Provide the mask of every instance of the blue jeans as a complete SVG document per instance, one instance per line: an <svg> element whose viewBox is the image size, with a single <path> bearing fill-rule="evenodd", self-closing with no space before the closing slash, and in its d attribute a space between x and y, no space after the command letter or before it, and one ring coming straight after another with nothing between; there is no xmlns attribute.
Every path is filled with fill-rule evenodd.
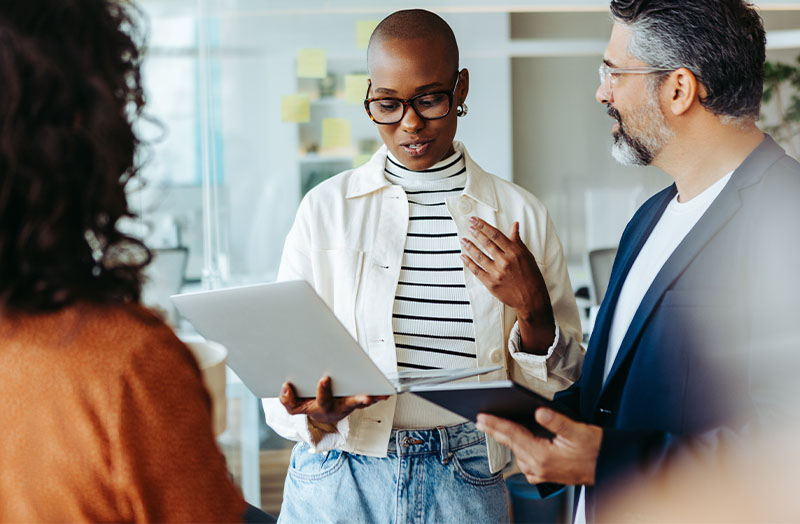
<svg viewBox="0 0 800 524"><path fill-rule="evenodd" d="M373 457L334 450L326 453L312 454L306 444L297 444L293 450L284 490L284 497L278 523L448 523L492 523L508 521L507 491L502 472L490 474L484 434L469 423L426 430L392 430L387 457Z"/></svg>

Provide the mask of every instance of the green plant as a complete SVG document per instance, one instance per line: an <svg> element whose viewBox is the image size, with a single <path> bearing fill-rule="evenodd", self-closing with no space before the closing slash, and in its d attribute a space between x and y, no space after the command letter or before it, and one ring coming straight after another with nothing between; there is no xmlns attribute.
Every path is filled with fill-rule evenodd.
<svg viewBox="0 0 800 524"><path fill-rule="evenodd" d="M774 125L764 126L764 131L771 134L774 138L786 146L794 158L800 158L794 140L800 130L800 55L795 64L788 64L766 61L764 72L764 88L762 97L763 103L769 103L774 98L778 114L779 122ZM784 97L788 96L788 100Z"/></svg>

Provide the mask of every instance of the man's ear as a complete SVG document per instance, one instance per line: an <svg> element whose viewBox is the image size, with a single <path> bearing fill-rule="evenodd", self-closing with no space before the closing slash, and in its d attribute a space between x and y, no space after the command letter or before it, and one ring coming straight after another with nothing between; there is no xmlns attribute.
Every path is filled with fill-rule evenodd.
<svg viewBox="0 0 800 524"><path fill-rule="evenodd" d="M667 103L670 110L675 116L680 116L687 112L698 99L698 96L705 92L703 86L699 84L694 74L686 68L678 68L669 75L662 87L663 92L668 96Z"/></svg>

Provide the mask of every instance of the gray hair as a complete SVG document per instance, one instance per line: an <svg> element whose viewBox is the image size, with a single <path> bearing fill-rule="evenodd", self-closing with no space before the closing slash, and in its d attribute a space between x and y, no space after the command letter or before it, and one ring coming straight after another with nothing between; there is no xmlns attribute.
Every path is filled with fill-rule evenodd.
<svg viewBox="0 0 800 524"><path fill-rule="evenodd" d="M652 66L669 69L688 68L705 88L706 96L700 100L702 105L721 119L723 123L735 125L748 125L758 118L763 87L763 67L765 56L765 34L761 20L751 5L741 0L692 1L678 0L612 0L611 9L615 22L625 25L631 32L628 48L629 54Z"/></svg>

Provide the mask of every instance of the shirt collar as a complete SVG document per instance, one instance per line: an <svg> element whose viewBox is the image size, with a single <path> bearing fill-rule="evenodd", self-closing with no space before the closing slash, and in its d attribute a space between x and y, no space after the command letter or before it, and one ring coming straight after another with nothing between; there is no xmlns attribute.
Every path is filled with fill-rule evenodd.
<svg viewBox="0 0 800 524"><path fill-rule="evenodd" d="M393 186L384 176L384 170L388 149L384 144L370 159L367 163L354 170L347 189L346 198L357 198ZM454 147L463 154L467 169L464 194L496 211L498 208L496 192L490 175L477 165L470 157L464 145L460 142L454 140Z"/></svg>

